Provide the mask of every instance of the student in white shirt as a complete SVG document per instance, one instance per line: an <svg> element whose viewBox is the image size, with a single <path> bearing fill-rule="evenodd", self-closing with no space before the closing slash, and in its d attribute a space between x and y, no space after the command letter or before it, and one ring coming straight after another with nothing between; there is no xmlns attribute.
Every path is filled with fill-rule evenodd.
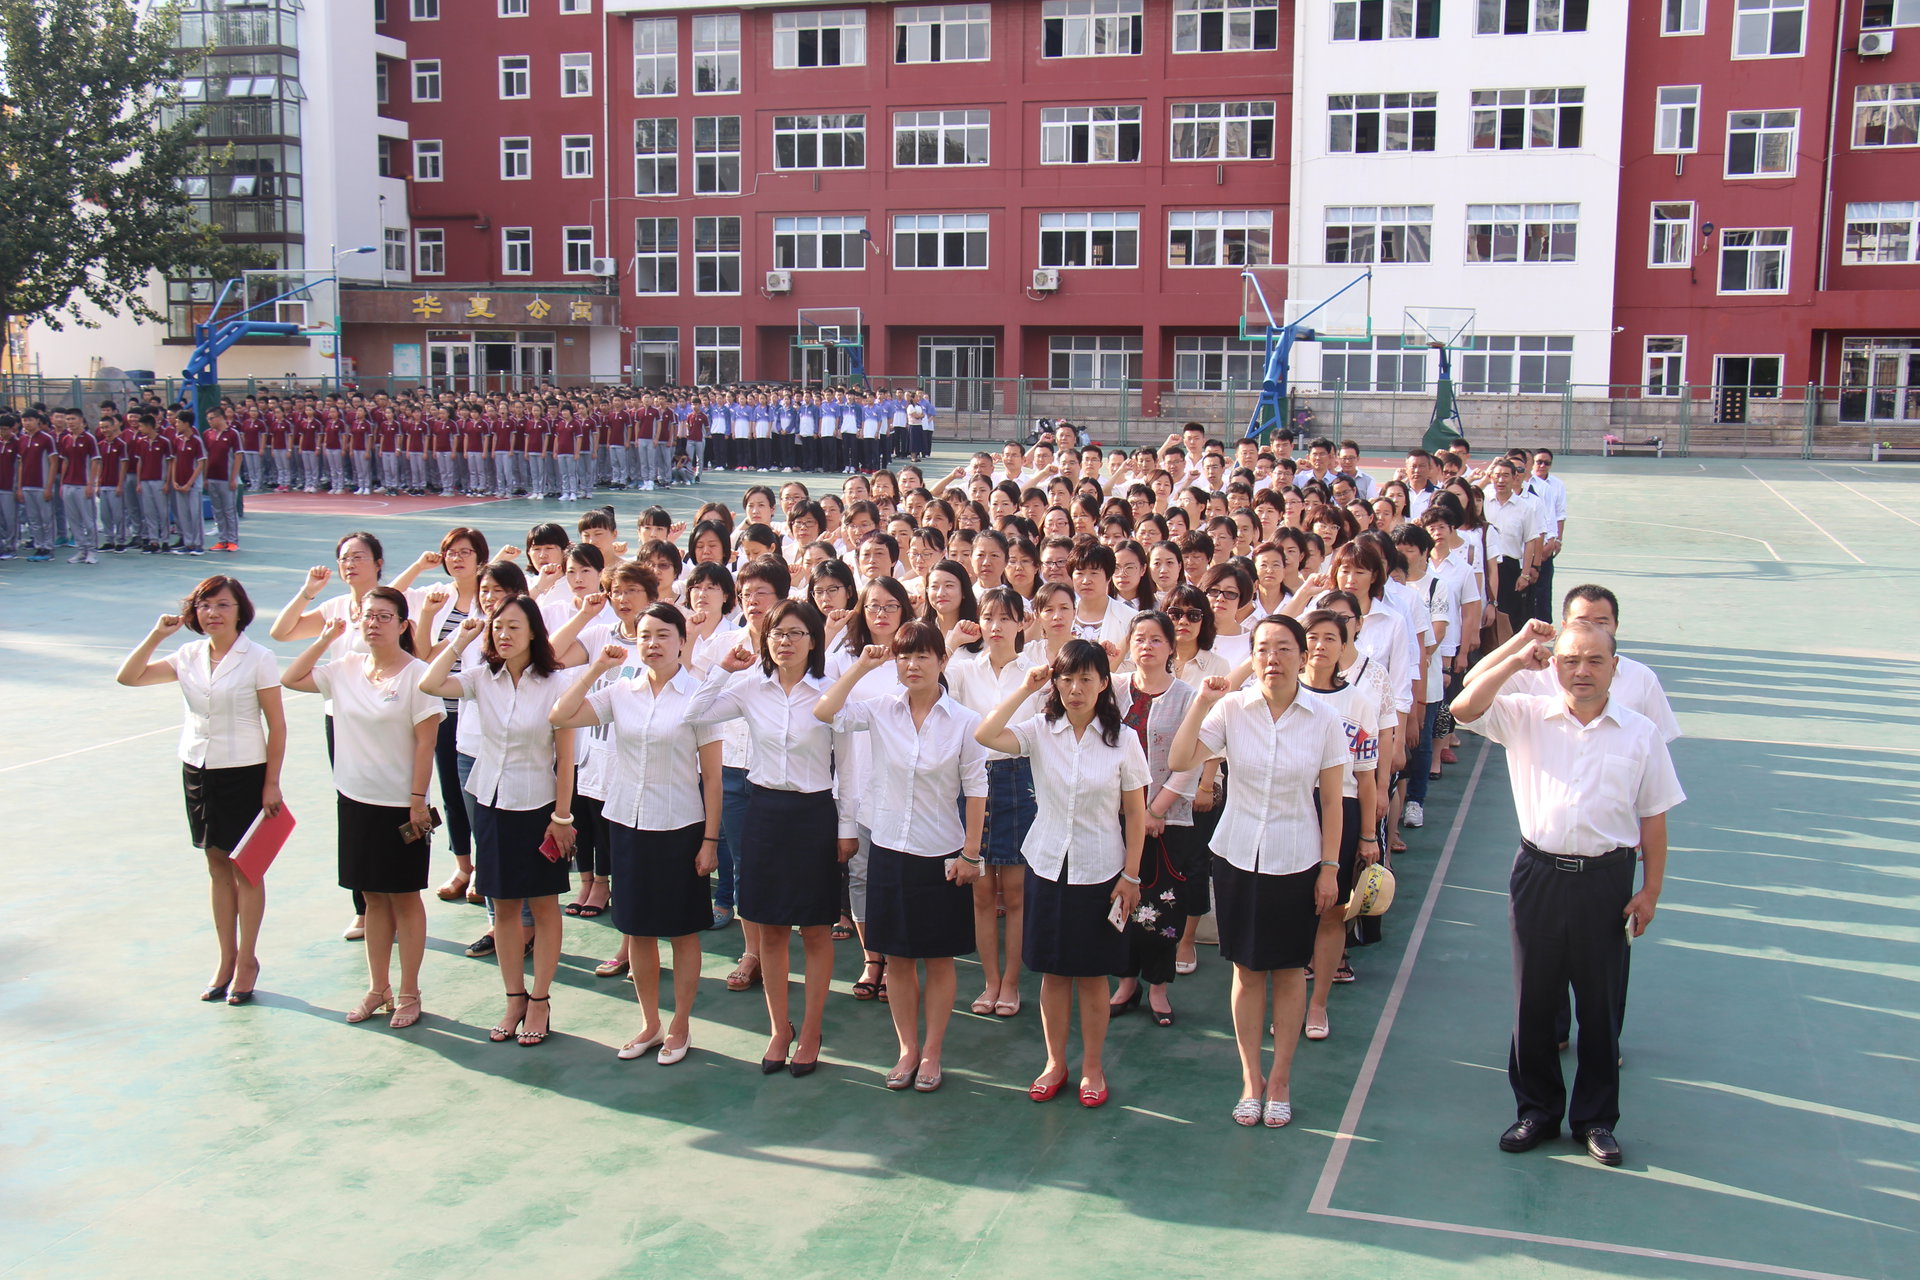
<svg viewBox="0 0 1920 1280"><path fill-rule="evenodd" d="M1110 920L1124 921L1137 908L1145 831L1147 763L1137 737L1124 731L1104 650L1086 641L1070 640L1049 667L1031 667L1023 684L1002 700L977 729L976 739L989 749L1032 759L1036 789L1036 817L1022 848L1027 862L1024 963L1042 974L1041 1007L1048 1062L1028 1092L1033 1102L1049 1102L1069 1080L1067 1041L1076 993L1082 1032L1081 1105L1091 1108L1104 1105L1111 1096L1102 1060L1110 1002L1109 976L1125 961L1125 940ZM1041 714L1008 724L1036 692L1052 686Z"/></svg>
<svg viewBox="0 0 1920 1280"><path fill-rule="evenodd" d="M865 1001L886 997L886 957L864 943L871 841L869 832L860 820L861 790L867 777L871 745L865 736L845 738L836 775L836 793L840 806L840 838L854 842L854 852L845 861L845 911L834 931L835 941L846 940L850 934L861 937L865 969L851 991L856 1000ZM830 642L826 665L827 676L834 680L869 644L890 647L900 628L912 618L913 609L904 585L889 575L870 576L856 597L857 606L837 642ZM892 666L883 666L868 673L854 692L857 698L878 698L898 688Z"/></svg>
<svg viewBox="0 0 1920 1280"><path fill-rule="evenodd" d="M1515 465L1502 457L1491 464L1484 513L1488 529L1488 552L1496 579L1496 642L1505 643L1519 623L1531 617L1531 592L1536 581L1547 525L1538 503L1518 489Z"/></svg>
<svg viewBox="0 0 1920 1280"><path fill-rule="evenodd" d="M265 904L264 883L250 880L230 858L258 815L276 816L282 807L280 776L285 753L286 729L278 666L271 652L243 635L255 615L251 602L239 580L217 574L196 585L176 614L162 615L142 643L124 661L115 679L123 686L140 687L177 682L187 714L178 747L191 839L205 854L220 963L200 999L242 1005L251 1001L260 971L256 950ZM154 650L183 626L202 637L155 662Z"/></svg>
<svg viewBox="0 0 1920 1280"><path fill-rule="evenodd" d="M1533 454L1529 476L1522 487L1524 492L1535 499L1541 506L1546 526L1537 567L1537 578L1532 594L1532 616L1542 621L1551 621L1553 605L1553 574L1556 557L1562 546L1567 515L1567 492L1564 482L1551 473L1556 458L1550 449L1540 449Z"/></svg>
<svg viewBox="0 0 1920 1280"><path fill-rule="evenodd" d="M842 734L864 733L871 739L861 789L861 824L871 835L865 944L885 957L892 974L890 1009L901 1053L885 1087L930 1092L941 1086L944 1040L957 987L956 956L972 952L975 946L971 883L979 877L987 789L986 751L973 737L981 718L946 694L941 681L947 662L945 641L934 624L916 620L901 626L891 646L867 645L814 706L814 714ZM863 677L892 662L898 688L877 700L848 700ZM920 1031L921 985L915 961L925 964L925 1034Z"/></svg>

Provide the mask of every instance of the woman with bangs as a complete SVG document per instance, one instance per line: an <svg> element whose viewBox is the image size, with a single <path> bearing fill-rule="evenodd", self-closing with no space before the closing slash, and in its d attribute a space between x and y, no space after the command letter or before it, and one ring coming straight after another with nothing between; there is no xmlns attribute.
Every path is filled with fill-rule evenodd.
<svg viewBox="0 0 1920 1280"><path fill-rule="evenodd" d="M1077 610L1077 598L1071 585L1064 582L1048 582L1038 586L1033 596L1030 611L1029 633L1034 637L1025 645L1023 656L1030 665L1050 666L1074 636L1075 615Z"/></svg>
<svg viewBox="0 0 1920 1280"><path fill-rule="evenodd" d="M1088 536L1076 540L1068 562L1076 603L1072 627L1073 636L1103 645L1116 663L1126 641L1129 625L1136 610L1113 596L1112 589L1117 563L1114 552Z"/></svg>
<svg viewBox="0 0 1920 1280"><path fill-rule="evenodd" d="M1147 575L1148 556L1146 550L1137 542L1128 537L1112 548L1115 564L1110 593L1121 605L1135 612L1153 609L1157 602L1157 591Z"/></svg>
<svg viewBox="0 0 1920 1280"><path fill-rule="evenodd" d="M1200 588L1213 614L1214 634L1211 648L1232 667L1245 660L1251 653L1251 635L1241 620L1241 612L1254 597L1253 577L1236 562L1229 561L1211 566L1201 577Z"/></svg>
<svg viewBox="0 0 1920 1280"><path fill-rule="evenodd" d="M1027 536L1010 537L1007 553L1007 564L1005 572L1005 583L1014 589L1026 600L1031 601L1039 583L1039 553L1035 542Z"/></svg>
<svg viewBox="0 0 1920 1280"><path fill-rule="evenodd" d="M975 651L979 642L979 610L971 580L964 566L956 560L942 559L927 574L924 609L919 620L936 627L949 649L957 650L963 646ZM962 632L962 623L973 624Z"/></svg>

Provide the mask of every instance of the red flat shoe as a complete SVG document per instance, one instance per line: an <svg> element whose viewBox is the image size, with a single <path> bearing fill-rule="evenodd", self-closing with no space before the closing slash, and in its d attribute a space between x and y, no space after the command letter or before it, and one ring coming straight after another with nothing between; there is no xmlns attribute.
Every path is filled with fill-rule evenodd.
<svg viewBox="0 0 1920 1280"><path fill-rule="evenodd" d="M1038 1104L1050 1101L1057 1096L1066 1083L1067 1076L1063 1076L1058 1080L1050 1083L1040 1080L1035 1081L1029 1090L1030 1099Z"/></svg>
<svg viewBox="0 0 1920 1280"><path fill-rule="evenodd" d="M1080 1092L1079 1099L1082 1106L1090 1109L1102 1106L1109 1100L1109 1090L1104 1087L1097 1091L1083 1087Z"/></svg>

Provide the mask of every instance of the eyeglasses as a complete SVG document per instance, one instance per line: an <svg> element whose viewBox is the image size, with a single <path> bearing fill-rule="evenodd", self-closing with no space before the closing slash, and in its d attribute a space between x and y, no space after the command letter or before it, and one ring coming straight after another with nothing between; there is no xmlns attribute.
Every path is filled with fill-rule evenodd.
<svg viewBox="0 0 1920 1280"><path fill-rule="evenodd" d="M780 641L796 643L810 639L810 632L803 629L790 629L784 628L775 630L770 633L770 639Z"/></svg>
<svg viewBox="0 0 1920 1280"><path fill-rule="evenodd" d="M366 612L362 616L363 621L385 624L391 624L399 621L399 614L389 611Z"/></svg>
<svg viewBox="0 0 1920 1280"><path fill-rule="evenodd" d="M756 590L747 590L739 593L739 598L744 601L751 602L760 602L775 599L778 594L771 589L763 586Z"/></svg>
<svg viewBox="0 0 1920 1280"><path fill-rule="evenodd" d="M1216 587L1208 589L1204 593L1209 600L1218 601L1231 601L1236 602L1241 598L1236 590Z"/></svg>
<svg viewBox="0 0 1920 1280"><path fill-rule="evenodd" d="M1165 611L1170 620L1177 622L1189 622L1198 623L1204 621L1207 614L1196 607L1186 606L1169 608Z"/></svg>
<svg viewBox="0 0 1920 1280"><path fill-rule="evenodd" d="M1356 621L1356 615L1344 612L1331 612L1333 617L1349 623Z"/></svg>
<svg viewBox="0 0 1920 1280"><path fill-rule="evenodd" d="M889 601L887 602L870 602L862 608L865 613L876 616L891 616L901 612L901 606L897 602Z"/></svg>
<svg viewBox="0 0 1920 1280"><path fill-rule="evenodd" d="M344 554L338 557L338 563L345 565L363 564L370 562L373 558L370 554L363 552L358 553Z"/></svg>

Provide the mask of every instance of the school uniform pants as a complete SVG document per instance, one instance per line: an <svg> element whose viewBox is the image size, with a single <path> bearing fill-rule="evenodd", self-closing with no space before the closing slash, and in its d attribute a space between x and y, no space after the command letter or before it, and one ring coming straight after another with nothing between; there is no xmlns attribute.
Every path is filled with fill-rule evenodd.
<svg viewBox="0 0 1920 1280"><path fill-rule="evenodd" d="M326 482L324 466L325 460L320 450L304 450L300 452L301 473L299 478L308 492L318 492Z"/></svg>
<svg viewBox="0 0 1920 1280"><path fill-rule="evenodd" d="M208 489L214 510L217 541L224 544L237 544L239 535L238 489L225 481L213 481Z"/></svg>
<svg viewBox="0 0 1920 1280"><path fill-rule="evenodd" d="M295 482L292 467L293 452L289 449L273 449L272 454L272 469L266 482L276 487L289 487Z"/></svg>
<svg viewBox="0 0 1920 1280"><path fill-rule="evenodd" d="M98 550L99 530L94 500L88 497L85 486L78 484L63 485L61 498L66 514L68 531L78 553Z"/></svg>
<svg viewBox="0 0 1920 1280"><path fill-rule="evenodd" d="M262 486L262 459L259 451L243 451L240 457L243 481L249 489L257 491Z"/></svg>
<svg viewBox="0 0 1920 1280"><path fill-rule="evenodd" d="M630 447L625 445L607 445L604 469L606 479L613 485L624 487L631 482L631 474L630 465L632 454Z"/></svg>
<svg viewBox="0 0 1920 1280"><path fill-rule="evenodd" d="M17 549L20 524L20 505L11 487L0 489L0 552L14 553Z"/></svg>
<svg viewBox="0 0 1920 1280"><path fill-rule="evenodd" d="M29 488L22 490L21 498L24 509L29 544L37 551L52 551L55 539L55 527L53 515L57 496L45 488Z"/></svg>
<svg viewBox="0 0 1920 1280"><path fill-rule="evenodd" d="M197 482L186 488L176 487L169 496L173 522L179 534L181 547L190 550L204 550L203 485Z"/></svg>
<svg viewBox="0 0 1920 1280"><path fill-rule="evenodd" d="M125 544L131 540L128 531L126 494L121 486L103 487L98 490L98 516L101 539L104 543L117 546Z"/></svg>
<svg viewBox="0 0 1920 1280"><path fill-rule="evenodd" d="M143 541L154 543L162 542L167 531L169 498L163 480L142 480L137 482L140 535Z"/></svg>

